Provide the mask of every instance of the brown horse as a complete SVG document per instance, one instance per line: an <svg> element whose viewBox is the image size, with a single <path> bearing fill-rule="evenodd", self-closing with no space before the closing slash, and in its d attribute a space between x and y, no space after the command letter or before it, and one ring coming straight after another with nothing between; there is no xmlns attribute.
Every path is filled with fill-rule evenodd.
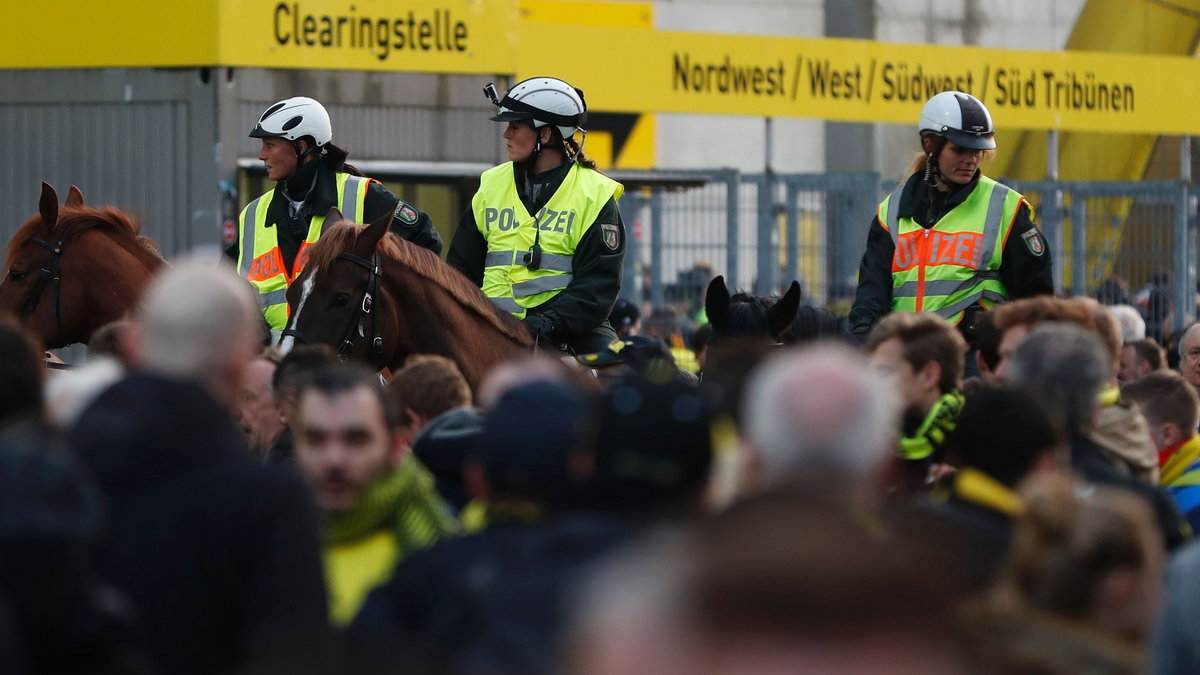
<svg viewBox="0 0 1200 675"><path fill-rule="evenodd" d="M79 189L72 185L63 208L59 209L57 192L48 184L43 182L38 213L21 226L9 244L3 277L0 281L0 312L11 313L36 334L49 349L87 341L97 328L124 317L134 306L152 275L165 263L149 247L148 240L138 236L138 228L126 214L110 206L95 208L85 206Z"/></svg>
<svg viewBox="0 0 1200 675"><path fill-rule="evenodd" d="M286 352L298 341L333 345L342 358L354 357L370 362L377 368L398 369L409 355L420 353L440 354L456 361L473 390L492 366L524 350L532 350L532 341L524 324L496 307L466 278L431 252L388 232L391 213L365 227L341 220L341 214L334 211L327 218L328 226L318 241L304 252L308 257L303 270L287 291L290 319L279 345Z"/></svg>

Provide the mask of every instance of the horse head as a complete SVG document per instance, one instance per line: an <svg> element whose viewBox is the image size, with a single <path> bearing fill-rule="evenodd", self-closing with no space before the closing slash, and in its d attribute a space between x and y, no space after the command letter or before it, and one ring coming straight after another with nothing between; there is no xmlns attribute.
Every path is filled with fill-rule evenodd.
<svg viewBox="0 0 1200 675"><path fill-rule="evenodd" d="M800 284L794 280L782 298L764 298L741 293L729 294L723 276L717 276L710 283L706 293L705 306L707 316L713 328L713 341L718 342L724 339L751 341L777 342L780 336L789 326L797 315L801 295Z"/></svg>
<svg viewBox="0 0 1200 675"><path fill-rule="evenodd" d="M137 228L127 215L110 206L98 209L85 206L82 191L72 185L63 206L59 207L57 191L43 181L36 214L20 227L9 244L3 278L0 282L0 312L12 313L49 348L87 341L94 329L123 317L135 304L149 278L164 261L136 244Z"/></svg>
<svg viewBox="0 0 1200 675"><path fill-rule="evenodd" d="M323 234L316 244L302 249L298 255L306 256L302 271L287 289L290 318L278 345L286 353L297 343L320 343L332 345L343 359L354 357L371 363L380 368L387 364L397 348L396 340L398 316L391 303L384 300L382 260L378 250L388 230L392 215L389 211L372 223L362 227L346 220L336 206L328 213Z"/></svg>
<svg viewBox="0 0 1200 675"><path fill-rule="evenodd" d="M320 239L308 249L303 269L287 290L290 319L279 345L286 352L298 342L331 344L345 358L352 357L396 370L411 353L439 354L455 361L473 390L477 388L485 373L494 365L533 346L527 330L521 322L495 307L471 281L441 260L437 255L389 232L392 215L390 211L365 227L344 221L326 225ZM337 220L341 214L332 211L328 218Z"/></svg>

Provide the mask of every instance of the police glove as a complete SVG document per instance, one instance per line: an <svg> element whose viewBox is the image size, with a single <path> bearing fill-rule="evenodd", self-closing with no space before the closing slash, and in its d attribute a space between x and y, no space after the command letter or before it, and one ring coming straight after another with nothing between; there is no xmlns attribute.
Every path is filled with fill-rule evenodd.
<svg viewBox="0 0 1200 675"><path fill-rule="evenodd" d="M549 339L550 335L554 329L554 323L550 318L540 315L528 315L523 320L532 337L543 341Z"/></svg>
<svg viewBox="0 0 1200 675"><path fill-rule="evenodd" d="M900 438L899 453L901 458L909 460L923 460L940 452L951 432L955 429L958 416L961 411L964 401L963 395L957 391L952 391L938 398L922 423L912 435Z"/></svg>

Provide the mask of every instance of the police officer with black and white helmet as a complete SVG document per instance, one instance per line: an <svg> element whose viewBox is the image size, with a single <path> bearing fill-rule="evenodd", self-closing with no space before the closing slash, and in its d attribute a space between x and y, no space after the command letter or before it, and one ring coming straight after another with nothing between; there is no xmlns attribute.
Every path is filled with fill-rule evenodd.
<svg viewBox="0 0 1200 675"><path fill-rule="evenodd" d="M503 134L509 161L483 173L471 205L461 218L446 260L476 284L495 305L522 320L539 344L565 345L577 354L602 352L617 336L606 320L620 290L626 233L617 204L624 187L596 170L596 163L583 155L587 109L582 91L555 77L534 77L516 84L500 99L492 85L484 87L485 94L500 110L491 120L506 123Z"/></svg>
<svg viewBox="0 0 1200 675"><path fill-rule="evenodd" d="M981 173L981 164L995 155L995 130L990 113L979 99L965 92L946 91L929 98L921 112L917 129L922 149L909 166L906 179L879 205L870 228L866 249L861 262L856 297L848 320L853 334L863 341L879 318L892 311L935 312L959 327L971 345L974 338L973 324L980 313L1008 300L1054 293L1051 256L1044 237L1033 221L1033 210L1025 197Z"/></svg>
<svg viewBox="0 0 1200 675"><path fill-rule="evenodd" d="M333 144L330 118L325 108L314 99L300 96L280 101L265 110L248 136L262 140L258 159L263 162L269 179L277 183L271 191L250 202L240 214L236 242L226 253L237 261L239 273L256 287L267 324L275 331L283 329L287 318L286 289L301 271L305 259L299 253L318 239L330 209L336 206L347 220L367 224L390 212L393 216L391 230L406 239L440 254L443 244L428 215L394 195L378 181L368 178L347 162L347 151Z"/></svg>

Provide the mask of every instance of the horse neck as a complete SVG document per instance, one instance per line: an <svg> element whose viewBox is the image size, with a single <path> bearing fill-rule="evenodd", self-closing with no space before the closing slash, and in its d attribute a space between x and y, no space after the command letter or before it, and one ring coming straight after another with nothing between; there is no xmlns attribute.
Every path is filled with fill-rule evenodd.
<svg viewBox="0 0 1200 675"><path fill-rule="evenodd" d="M72 314L81 317L73 331L64 326L64 331L72 333L73 342L85 342L95 330L111 322L124 318L133 310L151 278L165 262L143 249L136 240L97 230L82 233L72 244L65 245L61 263L64 288L63 303L68 301L65 284L82 283L76 296L84 304L77 308L62 308L63 315Z"/></svg>
<svg viewBox="0 0 1200 675"><path fill-rule="evenodd" d="M526 347L499 329L490 321L459 302L448 289L418 274L399 261L385 258L383 262L383 288L395 305L394 310L405 317L402 322L408 334L400 337L411 347L411 353L439 354L456 361L473 392L492 367L521 353ZM398 369L410 353L397 350L390 357L392 371Z"/></svg>

